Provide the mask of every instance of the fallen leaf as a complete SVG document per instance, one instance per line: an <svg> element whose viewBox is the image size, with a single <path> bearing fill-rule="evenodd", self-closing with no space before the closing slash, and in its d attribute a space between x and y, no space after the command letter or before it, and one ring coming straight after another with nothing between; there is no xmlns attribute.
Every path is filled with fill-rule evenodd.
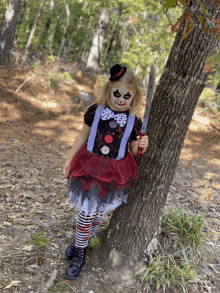
<svg viewBox="0 0 220 293"><path fill-rule="evenodd" d="M24 246L22 249L22 250L27 251L32 251L34 247L34 245L26 245L28 246Z"/></svg>
<svg viewBox="0 0 220 293"><path fill-rule="evenodd" d="M11 226L11 223L10 222L6 222L6 221L1 225L6 226Z"/></svg>
<svg viewBox="0 0 220 293"><path fill-rule="evenodd" d="M18 287L20 282L21 281L12 281L10 284L3 288L5 290L6 289L10 289L12 287Z"/></svg>
<svg viewBox="0 0 220 293"><path fill-rule="evenodd" d="M4 206L2 205L0 205L0 211L4 212L5 210Z"/></svg>

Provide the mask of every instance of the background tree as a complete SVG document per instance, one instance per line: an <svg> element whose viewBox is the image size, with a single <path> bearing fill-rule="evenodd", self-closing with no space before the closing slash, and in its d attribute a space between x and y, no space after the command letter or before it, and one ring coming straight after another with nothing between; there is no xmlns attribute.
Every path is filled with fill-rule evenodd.
<svg viewBox="0 0 220 293"><path fill-rule="evenodd" d="M50 0L50 2L47 15L49 15L46 18L45 24L45 28L46 29L42 30L42 34L41 34L40 38L48 40L49 39L48 34L49 34L52 21L54 8L55 8L55 0Z"/></svg>
<svg viewBox="0 0 220 293"><path fill-rule="evenodd" d="M64 46L66 42L69 29L70 19L70 12L68 0L66 0L66 25L64 34L61 42L61 46L59 51L58 58L60 58L62 54L64 47Z"/></svg>
<svg viewBox="0 0 220 293"><path fill-rule="evenodd" d="M171 25L170 32L175 32L173 25L181 15L183 11L181 4L190 2L183 0L177 2L170 0L163 1L165 8L169 8L169 10L163 8L162 1L155 0L151 1L142 0L138 1L128 0L118 1L120 0L68 0L68 5L70 14L69 25L69 30L66 30L66 0L54 0L46 1L44 5L44 9L40 17L33 36L33 28L37 18L42 1L28 0L23 0L21 9L19 11L16 33L16 41L22 54L23 49L27 46L32 53L43 47L45 55L52 55L58 57L61 47L65 53L62 58L75 64L78 68L85 67L90 53L99 17L100 10L97 8L108 9L111 11L108 28L103 41L102 51L99 62L99 69L107 72L113 63L122 63L138 74L139 78L145 80L149 72L152 61L157 65L157 81L159 79L175 36L167 34L169 25ZM219 30L220 23L216 20L212 20L207 17L206 9L203 4L202 8L203 14L199 19L204 31L209 29L214 30ZM220 74L220 68L218 67L220 50L216 55L211 57L211 61L207 67L209 71L214 70L213 74L210 78L213 84L217 85ZM0 26L2 26L5 12L10 0L2 0L0 3ZM211 6L215 5L210 0ZM176 8L174 3L179 3ZM61 46L65 39L66 38L65 44ZM68 38L64 35L68 32ZM29 46L31 37L31 49ZM179 28L176 24L174 27ZM199 2L199 0L193 0Z"/></svg>
<svg viewBox="0 0 220 293"><path fill-rule="evenodd" d="M219 45L219 40L216 41L216 35L211 35L206 39L201 29L197 16L203 14L198 2L194 1L185 11L193 14L194 28L186 39L180 44L185 25L185 20L183 20L177 34L168 59L155 93L152 104L147 132L149 139L149 145L146 152L141 160L138 159L138 179L131 190L129 195L128 204L124 204L115 210L108 226L105 230L102 236L101 255L102 264L105 259L109 274L117 279L119 271L121 276L129 282L137 271L143 267L143 259L149 255L160 234L160 223L169 190L187 131L200 95L204 88L208 76L203 71L206 58L217 52ZM212 8L209 0L202 0L203 5L206 7L210 18L220 18L220 12Z"/></svg>
<svg viewBox="0 0 220 293"><path fill-rule="evenodd" d="M105 8L101 10L99 18L97 25L96 31L93 38L92 43L89 54L86 66L87 69L92 69L96 71L97 71L99 67L99 63L101 55L103 49L103 45L105 38L106 32L109 24L110 16L110 10Z"/></svg>
<svg viewBox="0 0 220 293"><path fill-rule="evenodd" d="M24 59L26 59L27 54L33 38L39 22L41 15L43 11L44 5L47 0L42 0L40 5L38 13L33 25L28 41L25 48L25 52Z"/></svg>
<svg viewBox="0 0 220 293"><path fill-rule="evenodd" d="M113 41L115 40L115 36L119 34L118 33L119 25L118 25L120 18L123 13L123 6L121 1L118 5L118 10L113 9L114 14L116 14L118 18L114 19L114 23L111 34L110 33L111 37L107 42L103 58L104 59L103 62L106 62L108 58L110 53L113 46Z"/></svg>
<svg viewBox="0 0 220 293"><path fill-rule="evenodd" d="M166 34L164 27L169 24L159 2L155 0L148 2L141 0L136 3L130 0L120 1L83 0L81 1L69 0L68 5L70 14L69 23L69 30L66 30L66 0L51 0L45 2L43 10L39 18L39 11L42 1L24 0L19 13L16 35L16 40L21 53L26 46L31 53L43 48L46 55L52 55L58 57L62 46L65 53L62 57L67 61L74 62L79 68L86 65L89 56L99 17L99 8L111 10L108 28L103 40L102 52L100 56L99 69L106 71L115 63L120 62L128 66L134 71L139 67L139 77L142 78L146 75L146 67L150 67L151 62L155 61L157 65L157 75L161 74L164 63L175 36ZM180 8L170 10L169 17L175 22L180 13ZM8 0L3 0L0 4L1 11L3 13ZM68 37L63 46L61 41L65 39L66 32L68 32ZM146 20L144 20L144 11L147 10ZM139 37L142 33L144 29L144 33L140 42ZM0 13L0 27L3 20Z"/></svg>
<svg viewBox="0 0 220 293"><path fill-rule="evenodd" d="M19 29L21 26L21 24L24 18L24 16L28 7L28 0L24 0L23 2L22 0L22 7L19 9L21 10L20 13L19 21L17 25L16 34L16 40L18 37L19 33Z"/></svg>
<svg viewBox="0 0 220 293"><path fill-rule="evenodd" d="M12 49L15 36L16 28L18 17L19 8L21 3L21 0L9 0L8 6L6 11L5 14L4 20L1 32L0 41L0 64L4 64L10 61L10 50Z"/></svg>

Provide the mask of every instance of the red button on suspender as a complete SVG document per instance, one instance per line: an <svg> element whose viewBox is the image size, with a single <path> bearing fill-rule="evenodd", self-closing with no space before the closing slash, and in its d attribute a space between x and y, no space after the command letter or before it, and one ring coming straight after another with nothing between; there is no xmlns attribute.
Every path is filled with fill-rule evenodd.
<svg viewBox="0 0 220 293"><path fill-rule="evenodd" d="M105 135L105 142L110 143L113 141L113 137L111 135L107 135L106 137Z"/></svg>

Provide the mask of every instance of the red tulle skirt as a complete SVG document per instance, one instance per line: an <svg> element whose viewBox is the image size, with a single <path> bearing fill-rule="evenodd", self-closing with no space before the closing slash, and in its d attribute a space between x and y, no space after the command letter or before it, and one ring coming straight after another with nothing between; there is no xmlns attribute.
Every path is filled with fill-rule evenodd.
<svg viewBox="0 0 220 293"><path fill-rule="evenodd" d="M135 160L129 151L127 156L120 160L116 160L108 158L105 158L96 154L92 154L87 151L87 143L85 143L78 152L73 159L70 164L69 179L73 181L80 177L82 185L82 190L85 191L95 186L99 186L99 197L104 198L110 191L114 192L116 190L125 188L129 189L133 182L133 180L137 178L137 165Z"/></svg>

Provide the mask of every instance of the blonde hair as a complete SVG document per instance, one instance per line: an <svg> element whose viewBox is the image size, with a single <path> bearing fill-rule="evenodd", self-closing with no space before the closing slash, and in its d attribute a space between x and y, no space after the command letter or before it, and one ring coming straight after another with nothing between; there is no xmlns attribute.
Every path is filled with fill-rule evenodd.
<svg viewBox="0 0 220 293"><path fill-rule="evenodd" d="M129 88L131 88L134 90L135 94L132 99L132 101L129 108L130 108L131 114L134 118L135 114L138 118L140 118L140 114L139 112L141 107L142 101L142 94L141 90L138 86L138 80L134 73L130 71L126 71L125 73L119 80L115 81L110 81L108 80L103 86L100 91L96 100L92 105L97 104L99 105L97 109L104 105L110 105L111 99L111 90L114 86L115 83L122 83Z"/></svg>

